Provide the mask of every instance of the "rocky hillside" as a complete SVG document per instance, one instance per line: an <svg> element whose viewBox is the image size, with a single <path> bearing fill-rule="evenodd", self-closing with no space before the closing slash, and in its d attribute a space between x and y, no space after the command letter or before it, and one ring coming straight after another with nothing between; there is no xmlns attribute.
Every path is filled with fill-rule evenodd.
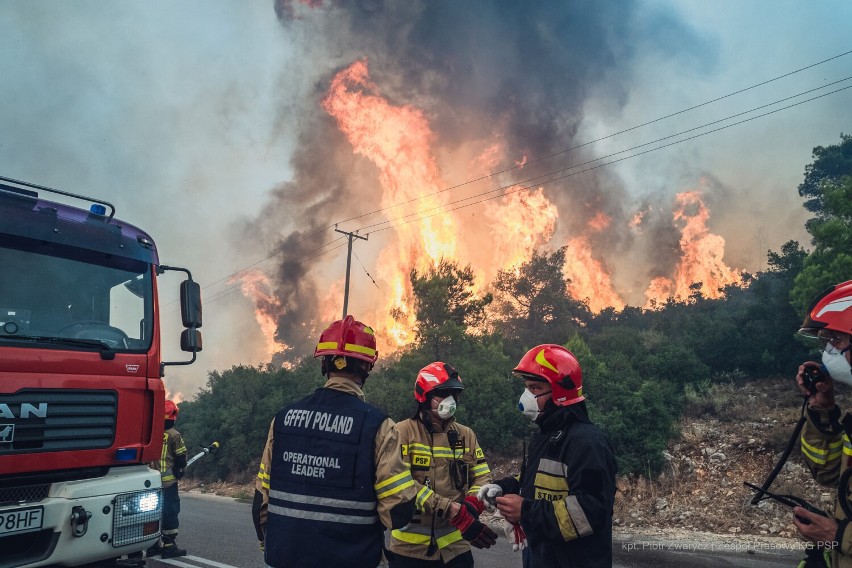
<svg viewBox="0 0 852 568"><path fill-rule="evenodd" d="M703 395L690 397L680 427L681 437L670 444L667 454L667 466L660 477L650 482L644 478L626 477L619 480L619 491L614 520L616 527L632 532L663 528L731 535L795 537L797 532L791 521L792 515L788 507L766 499L757 506L749 504L754 492L743 485L744 481L760 486L782 454L799 418L802 401L790 378L761 381L744 385L718 385ZM776 493L796 495L825 510L833 510L834 490L820 486L813 481L805 465L797 443L785 466L769 490Z"/></svg>

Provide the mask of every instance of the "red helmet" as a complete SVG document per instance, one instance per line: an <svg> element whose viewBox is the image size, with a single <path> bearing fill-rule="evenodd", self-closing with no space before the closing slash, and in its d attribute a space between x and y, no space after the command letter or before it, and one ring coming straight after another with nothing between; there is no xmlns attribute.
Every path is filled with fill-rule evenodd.
<svg viewBox="0 0 852 568"><path fill-rule="evenodd" d="M576 358L569 350L562 346L553 344L543 344L532 349L525 354L512 372L520 379L545 380L550 384L552 390L551 397L556 406L566 406L580 402L584 400L582 389L582 371L579 363Z"/></svg>
<svg viewBox="0 0 852 568"><path fill-rule="evenodd" d="M171 400L165 400L165 420L176 420L178 415L179 410L177 405Z"/></svg>
<svg viewBox="0 0 852 568"><path fill-rule="evenodd" d="M420 370L417 376L415 384L414 395L417 402L425 402L430 391L448 389L464 390L464 386L458 373L451 365L441 362L433 362Z"/></svg>
<svg viewBox="0 0 852 568"><path fill-rule="evenodd" d="M816 338L821 330L826 329L852 335L852 280L831 287L821 293L812 303L798 333Z"/></svg>
<svg viewBox="0 0 852 568"><path fill-rule="evenodd" d="M338 355L355 358L366 361L372 365L376 362L378 355L376 348L376 341L373 329L358 321L350 315L341 320L337 320L322 332L314 354L315 358Z"/></svg>

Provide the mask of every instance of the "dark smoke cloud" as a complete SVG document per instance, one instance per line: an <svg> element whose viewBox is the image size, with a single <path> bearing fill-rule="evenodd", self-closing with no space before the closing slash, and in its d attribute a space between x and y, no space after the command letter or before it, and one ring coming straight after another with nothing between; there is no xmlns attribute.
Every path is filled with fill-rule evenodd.
<svg viewBox="0 0 852 568"><path fill-rule="evenodd" d="M472 139L491 140L499 136L508 146L507 156L538 158L559 152L558 157L532 164L513 174L517 182L596 157L589 149L564 150L588 141L575 138L584 117L583 109L591 96L605 97L613 110L621 107L630 88L630 62L639 42L650 49L669 50L676 44L678 56L694 62L701 60L700 50L707 47L690 30L663 13L637 21L636 1L473 1L337 2L278 0L273 4L284 33L304 44L306 57L327 58L315 64L314 88L298 110L302 118L299 149L293 159L294 181L277 188L251 228L270 235L284 217L316 226L366 211L363 196L376 193L377 183L370 176L371 166L356 156L328 118L324 118L319 103L333 72L360 58L368 58L371 77L394 104L411 104L425 111L441 145L453 146ZM562 236L578 233L595 213L603 211L614 219L604 240L609 248L627 249L628 193L615 175L598 169L594 174L574 176L544 186L549 198L559 205ZM317 313L313 265L319 259L305 255L278 270L276 285L285 308L278 317L278 338L291 345L300 344L301 325ZM302 231L277 239L273 248L285 256L303 253L306 247L297 237Z"/></svg>

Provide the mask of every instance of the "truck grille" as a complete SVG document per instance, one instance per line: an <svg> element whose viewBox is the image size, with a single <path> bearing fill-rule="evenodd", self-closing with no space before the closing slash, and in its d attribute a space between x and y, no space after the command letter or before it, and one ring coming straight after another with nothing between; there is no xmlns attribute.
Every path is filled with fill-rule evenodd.
<svg viewBox="0 0 852 568"><path fill-rule="evenodd" d="M0 506L4 506L12 504L18 504L39 502L47 497L49 492L50 484L40 484L16 487L0 488Z"/></svg>
<svg viewBox="0 0 852 568"><path fill-rule="evenodd" d="M117 409L117 395L115 391L25 389L11 395L0 395L0 455L34 452L66 451L105 448L112 446L114 440Z"/></svg>

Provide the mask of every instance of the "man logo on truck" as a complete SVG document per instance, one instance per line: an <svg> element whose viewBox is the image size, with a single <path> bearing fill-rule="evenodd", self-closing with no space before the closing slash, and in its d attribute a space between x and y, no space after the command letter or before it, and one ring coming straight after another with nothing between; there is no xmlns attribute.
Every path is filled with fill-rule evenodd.
<svg viewBox="0 0 852 568"><path fill-rule="evenodd" d="M14 424L4 424L0 426L0 443L12 443L14 440Z"/></svg>
<svg viewBox="0 0 852 568"><path fill-rule="evenodd" d="M34 417L37 418L46 418L47 416L48 403L37 403L39 406L29 403L21 403L18 418L22 419ZM0 418L14 419L16 417L9 405L4 403L0 403Z"/></svg>

